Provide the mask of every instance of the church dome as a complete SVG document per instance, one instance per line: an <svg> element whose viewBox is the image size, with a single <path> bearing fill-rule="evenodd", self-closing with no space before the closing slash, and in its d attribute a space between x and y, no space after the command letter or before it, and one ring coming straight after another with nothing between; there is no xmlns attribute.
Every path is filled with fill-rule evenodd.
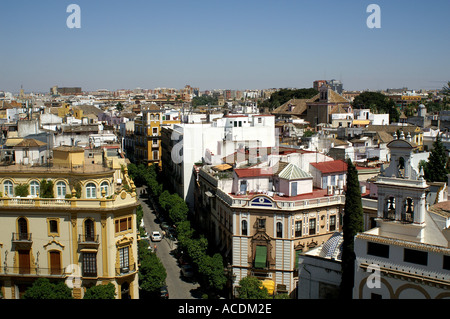
<svg viewBox="0 0 450 319"><path fill-rule="evenodd" d="M337 260L341 260L342 250L343 238L342 233L338 232L335 232L330 238L329 240L324 243L319 254L320 257L333 259Z"/></svg>

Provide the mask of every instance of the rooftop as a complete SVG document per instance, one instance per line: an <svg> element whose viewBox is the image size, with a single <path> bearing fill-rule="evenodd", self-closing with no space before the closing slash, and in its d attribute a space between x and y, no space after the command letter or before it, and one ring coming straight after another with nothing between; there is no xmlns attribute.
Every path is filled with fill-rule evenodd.
<svg viewBox="0 0 450 319"><path fill-rule="evenodd" d="M347 163L341 160L336 160L334 161L323 162L315 163L310 163L311 165L320 171L324 174L342 172L347 172Z"/></svg>

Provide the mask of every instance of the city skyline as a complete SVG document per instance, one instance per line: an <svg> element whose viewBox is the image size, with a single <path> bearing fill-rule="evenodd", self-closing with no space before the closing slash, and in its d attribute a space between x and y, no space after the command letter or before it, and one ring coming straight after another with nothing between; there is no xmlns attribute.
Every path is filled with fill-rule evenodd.
<svg viewBox="0 0 450 319"><path fill-rule="evenodd" d="M133 1L129 2L107 1L52 1L41 2L19 1L5 3L3 7L4 17L0 23L0 34L5 44L0 56L0 90L18 92L22 86L26 92L47 92L54 84L61 87L80 86L85 91L164 87L181 88L188 84L201 90L214 89L255 89L312 87L313 80L342 80L345 90L381 90L403 87L411 89L441 89L449 80L450 64L444 62L450 51L450 41L444 35L450 24L446 17L450 3L442 1L397 1L393 3L386 1L323 1L319 3L306 1L198 1L191 3L177 1ZM81 28L70 29L65 23L70 14L66 10L71 3L78 4L81 9ZM381 28L370 29L365 22L370 15L366 10L371 2L380 6Z"/></svg>

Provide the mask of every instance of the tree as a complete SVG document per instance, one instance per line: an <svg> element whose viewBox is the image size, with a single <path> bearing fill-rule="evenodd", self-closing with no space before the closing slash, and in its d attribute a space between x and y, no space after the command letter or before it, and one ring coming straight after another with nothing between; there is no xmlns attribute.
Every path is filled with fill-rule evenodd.
<svg viewBox="0 0 450 319"><path fill-rule="evenodd" d="M222 256L217 253L212 256L204 255L200 258L198 265L199 274L203 277L202 278L208 289L214 293L223 289L226 283L227 279L224 273L224 268Z"/></svg>
<svg viewBox="0 0 450 319"><path fill-rule="evenodd" d="M446 150L442 142L439 133L433 143L433 148L430 153L428 161L424 166L425 179L430 182L446 182L447 180L448 169L447 168L447 162L448 158L446 154Z"/></svg>
<svg viewBox="0 0 450 319"><path fill-rule="evenodd" d="M115 287L112 283L108 283L107 285L98 285L91 287L87 289L83 299L115 299L116 292Z"/></svg>
<svg viewBox="0 0 450 319"><path fill-rule="evenodd" d="M263 286L262 281L255 277L249 276L250 277L245 277L240 280L237 289L238 295L240 299L269 299L269 294L267 288Z"/></svg>
<svg viewBox="0 0 450 319"><path fill-rule="evenodd" d="M40 183L40 197L43 198L54 198L54 185L52 180L47 180L43 179Z"/></svg>
<svg viewBox="0 0 450 319"><path fill-rule="evenodd" d="M46 278L40 278L35 281L31 287L26 290L21 299L72 299L72 290L62 281L55 283L50 282L50 280Z"/></svg>
<svg viewBox="0 0 450 319"><path fill-rule="evenodd" d="M284 88L272 93L270 99L266 100L259 105L260 108L268 107L270 110L274 110L279 106L285 103L291 99L308 99L313 97L319 93L316 89L312 88L290 89Z"/></svg>
<svg viewBox="0 0 450 319"><path fill-rule="evenodd" d="M15 187L15 192L14 192L16 196L25 197L27 197L29 194L29 185L25 183L24 184L20 184Z"/></svg>
<svg viewBox="0 0 450 319"><path fill-rule="evenodd" d="M118 112L121 112L124 108L124 107L121 102L118 102L115 108Z"/></svg>
<svg viewBox="0 0 450 319"><path fill-rule="evenodd" d="M178 247L182 250L187 250L187 246L189 241L192 237L194 233L194 231L191 226L190 221L186 220L184 221L178 222L176 225L177 239L178 243Z"/></svg>
<svg viewBox="0 0 450 319"><path fill-rule="evenodd" d="M191 102L193 107L195 107L209 104L210 105L217 105L218 103L218 98L205 95L198 97L194 97Z"/></svg>
<svg viewBox="0 0 450 319"><path fill-rule="evenodd" d="M171 194L166 190L159 195L159 203L162 209L166 211L173 223L177 223L186 220L189 209L185 202L177 193Z"/></svg>
<svg viewBox="0 0 450 319"><path fill-rule="evenodd" d="M347 183L345 195L345 202L343 218L343 235L342 258L341 268L342 270L342 277L340 291L340 297L344 299L351 299L354 282L354 265L356 257L354 251L354 238L358 232L364 231L363 211L361 197L360 186L358 178L358 173L350 158L347 161Z"/></svg>
<svg viewBox="0 0 450 319"><path fill-rule="evenodd" d="M167 276L167 272L159 259L156 254L148 250L148 244L144 241L140 241L138 249L139 249L138 253L140 265L139 268L139 286L144 293L153 294L157 293L161 287L165 286L165 281Z"/></svg>
<svg viewBox="0 0 450 319"><path fill-rule="evenodd" d="M366 108L370 108L371 112L376 113L388 113L390 118L390 122L398 122L400 115L400 113L396 106L394 101L385 95L381 93L377 92L364 92L356 96L352 104L353 108L358 109Z"/></svg>
<svg viewBox="0 0 450 319"><path fill-rule="evenodd" d="M194 263L198 265L201 261L203 257L206 253L208 246L208 242L206 238L202 236L199 238L194 238L196 239L191 238L186 241L187 245L186 244L187 252L189 256L194 262Z"/></svg>

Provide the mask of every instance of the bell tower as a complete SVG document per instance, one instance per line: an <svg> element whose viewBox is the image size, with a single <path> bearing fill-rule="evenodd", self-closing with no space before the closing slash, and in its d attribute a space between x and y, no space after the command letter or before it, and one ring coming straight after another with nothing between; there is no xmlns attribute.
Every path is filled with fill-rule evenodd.
<svg viewBox="0 0 450 319"><path fill-rule="evenodd" d="M405 139L404 134L400 134L400 139L394 134L394 140L390 142L387 146L390 150L391 156L390 166L382 170L375 183L378 188L378 200L377 223L380 228L380 233L389 236L393 234L402 234L405 240L409 240L423 242L426 216L426 194L428 186L423 176L424 174L422 169L419 171L413 164L414 151L418 146L409 139Z"/></svg>

